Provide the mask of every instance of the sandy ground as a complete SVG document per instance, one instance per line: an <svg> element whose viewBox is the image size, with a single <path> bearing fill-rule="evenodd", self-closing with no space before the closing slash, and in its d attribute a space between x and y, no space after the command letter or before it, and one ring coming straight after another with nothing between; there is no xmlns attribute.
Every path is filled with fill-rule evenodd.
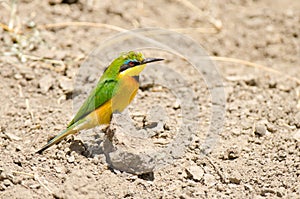
<svg viewBox="0 0 300 199"><path fill-rule="evenodd" d="M283 1L247 1L243 0L207 1L164 1L99 1L81 0L73 4L62 3L58 0L44 1L33 1L23 0L12 4L7 1L0 2L1 9L0 20L2 27L0 31L0 90L1 112L0 129L0 198L216 198L300 198L300 34L300 2L291 0ZM145 50L145 55L162 57L166 59L163 63L149 65L141 77L141 87L137 96L123 116L118 116L113 125L118 134L110 145L100 128L82 132L54 146L41 155L34 153L48 140L62 130L71 119L83 98L95 84L103 69L122 48L105 48L109 53L102 56L102 51L90 54L94 49L101 47L104 41L123 30L117 28L129 29L155 27L174 31L194 40L194 44L201 45L214 62L222 85L209 84L217 79L207 78L212 70L205 65L200 72L191 66L190 61L168 52L156 50ZM195 56L192 46L180 39L165 41ZM128 134L123 134L118 119L127 125L126 119L132 119ZM247 63L227 58L234 58L258 64L251 66ZM219 136L212 136L210 132L219 130ZM94 23L74 24L68 22L95 22ZM171 150L162 154L173 143ZM120 142L131 147L125 149ZM117 154L108 147L115 147ZM148 151L156 155L147 156ZM140 133L131 137L132 132ZM181 142L173 142L179 137ZM140 45L136 42L135 49Z"/></svg>

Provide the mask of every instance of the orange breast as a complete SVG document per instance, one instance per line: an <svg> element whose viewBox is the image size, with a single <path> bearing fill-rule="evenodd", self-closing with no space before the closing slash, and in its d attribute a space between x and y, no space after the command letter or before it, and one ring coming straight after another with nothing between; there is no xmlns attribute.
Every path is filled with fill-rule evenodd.
<svg viewBox="0 0 300 199"><path fill-rule="evenodd" d="M122 112L131 102L134 98L138 90L139 86L138 82L133 78L130 76L124 76L119 79L119 84L116 89L117 89L114 96L113 96L111 100L108 101L94 111L90 113L90 114L86 116L86 119L89 120L88 124L88 128L92 128L98 125L105 124L109 124L111 120L111 117L112 113L118 111L118 112Z"/></svg>
<svg viewBox="0 0 300 199"><path fill-rule="evenodd" d="M133 77L129 76L123 76L119 81L119 85L115 94L113 98L112 99L112 108L113 112L118 111L118 112L122 112L131 102L134 98L135 97L139 87L139 84Z"/></svg>

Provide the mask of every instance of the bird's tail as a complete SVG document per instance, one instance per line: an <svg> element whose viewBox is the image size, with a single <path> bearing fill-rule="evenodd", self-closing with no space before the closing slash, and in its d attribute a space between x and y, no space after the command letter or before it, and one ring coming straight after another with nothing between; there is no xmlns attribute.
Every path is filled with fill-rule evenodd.
<svg viewBox="0 0 300 199"><path fill-rule="evenodd" d="M67 136L71 134L73 134L77 132L77 130L75 130L72 128L71 128L72 126L64 130L55 137L52 139L45 145L39 150L35 153L37 153L41 154L42 152L50 147L55 144L56 144L62 140Z"/></svg>
<svg viewBox="0 0 300 199"><path fill-rule="evenodd" d="M87 123L85 119L84 119L77 121L77 122L70 126L66 129L64 130L51 140L39 150L35 153L37 153L41 154L42 152L50 147L55 144L56 144L62 140L67 136L71 134L74 134L83 129L87 129L87 127L88 121Z"/></svg>

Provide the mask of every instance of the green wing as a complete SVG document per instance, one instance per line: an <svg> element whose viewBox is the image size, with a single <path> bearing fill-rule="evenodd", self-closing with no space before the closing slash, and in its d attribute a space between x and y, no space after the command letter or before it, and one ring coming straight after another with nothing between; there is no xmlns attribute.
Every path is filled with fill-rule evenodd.
<svg viewBox="0 0 300 199"><path fill-rule="evenodd" d="M72 120L68 125L68 128L79 120L83 118L90 113L101 106L102 105L107 101L111 99L114 94L114 91L118 82L114 79L106 79L104 80L99 82L96 87L91 92L89 96L85 101L75 116Z"/></svg>

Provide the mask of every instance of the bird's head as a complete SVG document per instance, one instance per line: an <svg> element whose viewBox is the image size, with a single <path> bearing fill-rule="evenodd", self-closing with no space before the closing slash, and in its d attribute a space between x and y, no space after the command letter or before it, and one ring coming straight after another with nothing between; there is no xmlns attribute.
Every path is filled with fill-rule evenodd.
<svg viewBox="0 0 300 199"><path fill-rule="evenodd" d="M160 58L144 58L143 54L139 52L129 51L131 52L123 53L116 59L115 59L105 71L105 74L112 75L117 75L120 77L127 75L128 76L137 76L142 72L146 65L145 64L149 63L164 60Z"/></svg>

